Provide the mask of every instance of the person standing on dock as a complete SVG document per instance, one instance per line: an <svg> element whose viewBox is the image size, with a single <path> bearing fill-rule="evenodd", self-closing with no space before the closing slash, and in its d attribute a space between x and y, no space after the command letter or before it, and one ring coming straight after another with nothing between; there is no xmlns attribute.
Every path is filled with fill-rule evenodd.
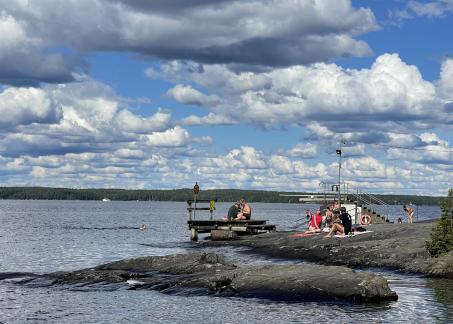
<svg viewBox="0 0 453 324"><path fill-rule="evenodd" d="M403 209L406 213L407 215L408 223L413 223L413 219L414 211L411 207L407 207L405 204L403 207Z"/></svg>

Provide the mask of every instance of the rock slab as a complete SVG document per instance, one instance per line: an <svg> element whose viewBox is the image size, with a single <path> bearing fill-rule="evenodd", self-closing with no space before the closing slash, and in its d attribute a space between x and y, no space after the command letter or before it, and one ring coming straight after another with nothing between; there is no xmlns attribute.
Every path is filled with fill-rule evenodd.
<svg viewBox="0 0 453 324"><path fill-rule="evenodd" d="M132 282L130 289L149 289L171 294L212 294L220 296L234 296L260 298L275 300L288 300L307 301L318 300L364 302L374 302L397 299L397 294L390 289L385 278L366 271L357 272L346 267L299 264L295 265L273 265L240 267L225 260L224 256L213 253L191 253L166 256L155 256L124 260L99 266L95 268L69 272L58 272L47 275L53 279L55 284L72 284L105 282L110 283Z"/></svg>

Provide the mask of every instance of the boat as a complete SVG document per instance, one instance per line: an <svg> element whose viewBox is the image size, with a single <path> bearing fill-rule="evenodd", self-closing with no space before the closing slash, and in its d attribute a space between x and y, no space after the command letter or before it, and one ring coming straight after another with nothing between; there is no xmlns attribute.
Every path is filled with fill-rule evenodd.
<svg viewBox="0 0 453 324"><path fill-rule="evenodd" d="M108 198L104 198L103 197L102 202L109 202L112 200Z"/></svg>

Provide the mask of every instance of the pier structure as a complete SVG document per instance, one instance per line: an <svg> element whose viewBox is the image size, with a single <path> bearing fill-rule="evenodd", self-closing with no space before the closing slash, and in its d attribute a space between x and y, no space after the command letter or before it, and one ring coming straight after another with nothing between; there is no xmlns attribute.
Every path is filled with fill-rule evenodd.
<svg viewBox="0 0 453 324"><path fill-rule="evenodd" d="M211 240L227 240L234 239L241 235L251 235L272 232L276 232L276 225L267 224L267 220L250 219L248 220L232 220L214 219L215 204L217 201L216 199L202 200L193 200L187 200L188 221L187 221L190 232L190 237L192 241L197 241L199 233L211 233ZM210 219L195 219L196 215L201 215L195 211L209 211L210 215Z"/></svg>
<svg viewBox="0 0 453 324"><path fill-rule="evenodd" d="M323 188L322 192L307 194L280 194L280 196L297 197L300 203L320 204L324 208L338 203L338 206L346 207L346 210L352 217L353 224L368 225L362 221L365 220L369 220L369 223L379 224L386 223L394 223L398 216L404 217L400 215L391 215L390 209L390 205L383 201L383 200L372 194L359 189L352 188L348 183L344 182L340 185L336 184L322 183L319 185Z"/></svg>

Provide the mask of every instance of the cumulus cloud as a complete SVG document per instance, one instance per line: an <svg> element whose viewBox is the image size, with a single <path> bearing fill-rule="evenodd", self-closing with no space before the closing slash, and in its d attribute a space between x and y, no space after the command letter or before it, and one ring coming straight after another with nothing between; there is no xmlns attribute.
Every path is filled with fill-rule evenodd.
<svg viewBox="0 0 453 324"><path fill-rule="evenodd" d="M50 95L41 89L31 88L7 88L0 93L0 130L13 128L19 125L25 125L35 123L40 123L44 124L51 123L57 123L62 116L62 112L61 108Z"/></svg>
<svg viewBox="0 0 453 324"><path fill-rule="evenodd" d="M52 83L65 82L69 82L74 80L72 73L75 71L84 71L87 65L79 58L65 54L50 51L44 52L45 42L38 36L34 36L29 34L26 21L17 19L3 10L0 13L0 34L2 45L0 48L0 82L13 85L39 85L40 82L48 82Z"/></svg>
<svg viewBox="0 0 453 324"><path fill-rule="evenodd" d="M179 84L172 88L167 91L167 95L173 99L181 103L191 105L206 107L213 107L219 104L221 100L217 96L213 95L206 95L188 85L183 85Z"/></svg>
<svg viewBox="0 0 453 324"><path fill-rule="evenodd" d="M439 96L446 101L453 102L453 58L447 57L443 62L441 68L440 78L438 86Z"/></svg>
<svg viewBox="0 0 453 324"><path fill-rule="evenodd" d="M140 150L141 146L146 147L150 146L187 147L194 143L206 145L211 143L212 139L208 137L193 137L186 130L179 126L172 128L171 114L168 110L158 109L155 113L148 116L142 116L133 112L128 105L129 101L117 95L111 88L104 84L90 79L64 85L49 85L43 88L24 88L8 87L0 94L0 154L7 156L18 156L22 155L41 156L58 154L63 155L69 153L80 154L94 152L106 152L117 151L121 149Z"/></svg>
<svg viewBox="0 0 453 324"><path fill-rule="evenodd" d="M294 172L294 167L292 161L288 158L284 156L276 155L274 155L270 157L269 163L273 170L278 174L289 174Z"/></svg>
<svg viewBox="0 0 453 324"><path fill-rule="evenodd" d="M396 10L390 12L390 16L396 18L400 20L408 19L412 19L416 17L423 17L434 18L445 17L449 13L453 11L453 0L446 0L432 1L424 2L411 0L407 2L406 6L404 8Z"/></svg>
<svg viewBox="0 0 453 324"><path fill-rule="evenodd" d="M366 146L362 143L357 143L359 144L353 145L342 146L341 151L342 149L342 156L346 158L349 157L364 156L366 151Z"/></svg>
<svg viewBox="0 0 453 324"><path fill-rule="evenodd" d="M317 146L313 144L309 143L305 144L301 143L299 143L287 151L287 155L291 157L292 157L312 158L316 157L317 153Z"/></svg>
<svg viewBox="0 0 453 324"><path fill-rule="evenodd" d="M109 152L94 152L78 154L70 153L63 155L50 155L43 157L24 156L19 158L0 157L0 168L4 174L10 174L4 183L9 184L68 186L75 186L139 188L143 187L164 188L183 187L192 182L194 175L204 188L250 188L270 190L318 191L321 182L336 183L338 174L338 164L333 161L318 162L313 160L309 163L298 158L293 158L275 153L266 155L262 151L251 146L235 148L223 155L201 156L168 156L165 151L155 152L156 147L152 150L143 150L132 148L123 148ZM417 194L444 194L450 185L449 176L452 171L451 166L445 165L441 168L435 168L414 160L407 160L403 164L387 163L372 157L346 157L343 162L342 176L352 187L375 192L408 193L408 189ZM25 174L30 177L18 177L14 174Z"/></svg>
<svg viewBox="0 0 453 324"><path fill-rule="evenodd" d="M364 8L354 8L349 0L340 0L328 5L323 2L306 0L294 1L290 0L276 1L261 0L241 1L123 1L90 0L68 1L48 0L44 1L0 0L0 31L5 44L0 52L0 82L19 84L46 82L62 83L74 80L73 71L87 68L86 64L78 57L78 53L106 51L132 52L148 58L187 60L211 64L218 63L249 69L255 66L269 67L311 63L342 57L371 55L371 50L367 44L354 37L378 29L372 10Z"/></svg>
<svg viewBox="0 0 453 324"><path fill-rule="evenodd" d="M453 166L453 149L446 140L439 138L437 134L425 132L416 137L421 144L416 146L411 143L405 146L390 147L387 152L387 158L393 160L398 160L418 162L427 165L438 164L445 165L450 167Z"/></svg>
<svg viewBox="0 0 453 324"><path fill-rule="evenodd" d="M390 128L400 131L427 128L433 124L444 123L451 119L445 110L445 100L440 99L436 85L423 79L417 67L404 63L397 54L384 54L379 56L369 69L346 69L334 64L319 63L309 66L294 66L262 72L251 72L233 73L224 66L218 65L205 65L200 68L196 66L171 62L162 66L160 75L171 80L176 76L197 84L221 98L222 103L209 108L215 114L266 128L278 128L293 125L310 127L310 123L317 125L318 132L325 136L334 130L337 133L356 133L372 129L376 131L386 131ZM443 70L442 92L449 92L448 63L444 63ZM360 135L365 141L366 133Z"/></svg>
<svg viewBox="0 0 453 324"><path fill-rule="evenodd" d="M154 132L148 135L143 135L144 140L143 143L150 146L175 147L187 146L190 141L209 143L213 142L209 137L197 138L192 138L187 130L179 126L175 126L162 132Z"/></svg>
<svg viewBox="0 0 453 324"><path fill-rule="evenodd" d="M167 128L170 123L171 119L171 115L168 111L160 110L153 115L147 118L135 115L129 110L124 109L119 111L115 117L114 122L118 128L124 131L135 133L146 133L154 131L163 130Z"/></svg>
<svg viewBox="0 0 453 324"><path fill-rule="evenodd" d="M225 125L230 125L237 124L238 122L226 116L222 115L218 115L212 112L208 114L208 115L200 117L201 116L191 115L182 119L179 123L183 125L198 126L204 126Z"/></svg>
<svg viewBox="0 0 453 324"><path fill-rule="evenodd" d="M398 148L389 148L388 151L387 158L391 160L393 159L398 160L412 161L417 162L424 164L442 164L446 165L453 166L453 148L447 148L434 145L428 145L422 150L406 150Z"/></svg>

